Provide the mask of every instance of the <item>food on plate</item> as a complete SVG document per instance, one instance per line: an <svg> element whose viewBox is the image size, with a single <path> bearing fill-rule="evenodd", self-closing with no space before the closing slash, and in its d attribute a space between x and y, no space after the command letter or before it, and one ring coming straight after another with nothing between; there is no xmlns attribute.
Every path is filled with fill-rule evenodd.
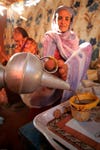
<svg viewBox="0 0 100 150"><path fill-rule="evenodd" d="M53 113L54 118L56 118L56 119L61 117L62 114L60 109L56 109Z"/></svg>
<svg viewBox="0 0 100 150"><path fill-rule="evenodd" d="M70 113L71 111L71 107L69 106L64 106L64 113Z"/></svg>

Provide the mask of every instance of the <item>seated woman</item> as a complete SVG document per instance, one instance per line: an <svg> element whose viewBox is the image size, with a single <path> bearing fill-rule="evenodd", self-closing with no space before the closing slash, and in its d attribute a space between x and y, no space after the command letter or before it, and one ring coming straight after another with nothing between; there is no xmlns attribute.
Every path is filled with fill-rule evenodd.
<svg viewBox="0 0 100 150"><path fill-rule="evenodd" d="M9 59L14 53L23 52L31 52L33 54L38 54L38 47L36 41L28 36L28 34L24 28L20 27L15 27L17 28L14 28L13 36L15 43L15 47L11 55L6 55L2 50L0 46L0 51L3 58L2 57L2 62L0 63L6 64Z"/></svg>
<svg viewBox="0 0 100 150"><path fill-rule="evenodd" d="M25 31L26 30L21 27L16 27L14 30L13 36L16 43L16 48L14 49L14 53L21 52L31 52L33 54L37 54L38 52L38 47L36 41L28 36L28 33Z"/></svg>
<svg viewBox="0 0 100 150"><path fill-rule="evenodd" d="M72 29L72 25L74 17L74 13L73 9L66 6L61 6L56 9L56 10L53 17L52 28L52 30L45 33L45 34L42 41L43 48L42 53L43 56L54 56L58 61L59 68L58 71L59 76L68 83L69 83L70 86L72 91L66 90L63 91L63 94L61 100L62 101L66 100L72 96L77 89L81 81L85 78L86 78L87 68L88 70L91 59L92 51L92 47L90 43L89 42L81 43L83 44L79 45L79 39Z"/></svg>
<svg viewBox="0 0 100 150"><path fill-rule="evenodd" d="M13 56L14 53L23 52L29 52L33 54L38 54L38 47L36 42L34 41L36 40L34 40L28 36L28 34L24 28L20 27L17 27L14 29L13 36L15 43L15 48L12 53ZM5 88L7 97L8 98L8 102L11 103L15 103L17 101L21 101L19 100L23 101L22 100L19 94L16 94L8 89L9 88ZM2 52L3 61L3 62L1 63L6 65L7 62L11 56L12 55L5 56L7 55L1 51L3 50L1 49L0 48L0 52ZM20 108L20 103L19 106Z"/></svg>

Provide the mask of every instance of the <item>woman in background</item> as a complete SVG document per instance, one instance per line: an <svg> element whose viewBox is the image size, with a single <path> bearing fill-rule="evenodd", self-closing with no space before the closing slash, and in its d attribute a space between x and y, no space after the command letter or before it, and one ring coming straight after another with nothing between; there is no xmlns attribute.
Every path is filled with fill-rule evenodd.
<svg viewBox="0 0 100 150"><path fill-rule="evenodd" d="M0 63L6 64L10 57L14 54L20 52L29 52L33 54L38 54L38 47L36 41L34 39L30 38L28 34L24 28L20 27L15 27L17 28L14 28L13 36L15 43L15 47L11 55L7 55L3 52L2 51L0 47L0 51L2 56L2 62Z"/></svg>
<svg viewBox="0 0 100 150"><path fill-rule="evenodd" d="M14 28L13 36L15 43L15 49L13 50L12 55L8 55L6 55L6 54L2 52L2 49L0 49L0 53L1 52L3 53L1 53L3 58L2 60L4 61L0 62L4 65L6 65L6 64L10 58L13 54L20 52L29 52L35 55L39 54L38 53L38 47L36 41L34 39L30 38L28 34L24 28L20 27L15 27L17 28ZM16 103L16 101L21 103L17 103L19 104L15 106L16 108L24 106L23 105L22 100L19 94L16 94L11 91L6 87L6 88L2 90L0 94L4 94L2 95L7 94L4 97L6 96L8 98L8 102L11 104Z"/></svg>
<svg viewBox="0 0 100 150"><path fill-rule="evenodd" d="M28 34L25 29L24 29L21 27L17 27L14 29L13 38L14 36L14 40L16 43L16 47L14 51L14 53L21 52L31 52L33 54L37 54L38 52L38 47L36 41L28 36Z"/></svg>

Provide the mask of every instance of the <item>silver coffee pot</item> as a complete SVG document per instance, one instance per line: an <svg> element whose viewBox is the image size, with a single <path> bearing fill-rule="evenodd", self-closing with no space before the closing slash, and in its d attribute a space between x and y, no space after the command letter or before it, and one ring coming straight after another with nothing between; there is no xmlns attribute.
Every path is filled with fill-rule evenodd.
<svg viewBox="0 0 100 150"><path fill-rule="evenodd" d="M61 79L57 77L52 74L49 73L44 70L43 64L38 56L34 55L30 53L23 52L21 53L17 53L12 56L9 60L6 66L4 66L0 65L0 88L2 88L6 87L12 91L16 93L22 94L26 93L30 93L37 89L39 86L43 86L51 88L60 89L64 89L68 90L70 89L70 85Z"/></svg>

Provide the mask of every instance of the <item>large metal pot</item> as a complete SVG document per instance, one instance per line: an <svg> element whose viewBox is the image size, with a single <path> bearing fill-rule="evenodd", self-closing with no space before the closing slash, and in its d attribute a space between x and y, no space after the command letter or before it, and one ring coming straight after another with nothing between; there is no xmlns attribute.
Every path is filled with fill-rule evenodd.
<svg viewBox="0 0 100 150"><path fill-rule="evenodd" d="M36 56L30 53L23 52L21 53L17 53L12 56L3 70L3 72L1 69L1 74L0 81L2 85L2 88L4 85L4 87L6 86L11 90L17 93L30 93L37 89L39 86L43 86L58 89L65 89L69 90L70 88L69 84L55 76L46 72L43 68L43 64L42 64L40 59ZM2 80L4 81L1 81Z"/></svg>

